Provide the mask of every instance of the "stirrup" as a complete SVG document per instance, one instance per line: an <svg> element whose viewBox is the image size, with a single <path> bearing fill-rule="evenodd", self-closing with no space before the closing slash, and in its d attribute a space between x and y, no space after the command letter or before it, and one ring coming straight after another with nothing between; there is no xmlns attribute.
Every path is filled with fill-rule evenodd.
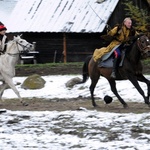
<svg viewBox="0 0 150 150"><path fill-rule="evenodd" d="M116 76L115 72L112 72L110 76L110 77L115 79L116 77Z"/></svg>

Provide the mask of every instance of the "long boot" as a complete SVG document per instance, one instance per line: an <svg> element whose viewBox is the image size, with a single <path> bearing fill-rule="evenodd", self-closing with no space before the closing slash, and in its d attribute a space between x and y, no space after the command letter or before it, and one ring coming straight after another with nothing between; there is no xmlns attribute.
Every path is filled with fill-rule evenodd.
<svg viewBox="0 0 150 150"><path fill-rule="evenodd" d="M110 77L115 79L116 77L116 73L117 61L119 59L115 58L113 62L113 66L111 75L110 76Z"/></svg>

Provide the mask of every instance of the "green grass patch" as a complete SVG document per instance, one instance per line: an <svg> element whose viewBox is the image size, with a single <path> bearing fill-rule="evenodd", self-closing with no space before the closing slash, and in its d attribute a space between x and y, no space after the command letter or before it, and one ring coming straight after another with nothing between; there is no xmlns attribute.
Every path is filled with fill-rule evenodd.
<svg viewBox="0 0 150 150"><path fill-rule="evenodd" d="M25 67L36 68L44 68L51 67L51 68L55 67L53 68L58 67L66 67L70 66L77 67L82 67L83 66L83 62L76 62L72 63L52 63L38 64L20 64L16 65L16 69L22 67L20 68L24 67L27 68Z"/></svg>

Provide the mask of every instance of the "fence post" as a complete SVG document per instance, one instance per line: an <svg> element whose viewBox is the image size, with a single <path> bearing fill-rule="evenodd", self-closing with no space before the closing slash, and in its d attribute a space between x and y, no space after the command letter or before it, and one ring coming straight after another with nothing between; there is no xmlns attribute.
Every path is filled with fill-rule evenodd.
<svg viewBox="0 0 150 150"><path fill-rule="evenodd" d="M67 54L66 41L66 34L64 32L63 37L63 51L64 59L64 63L68 62L67 61Z"/></svg>

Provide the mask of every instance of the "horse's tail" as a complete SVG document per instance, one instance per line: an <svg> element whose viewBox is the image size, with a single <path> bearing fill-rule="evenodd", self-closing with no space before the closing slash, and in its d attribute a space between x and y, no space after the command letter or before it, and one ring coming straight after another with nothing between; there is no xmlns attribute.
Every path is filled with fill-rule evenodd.
<svg viewBox="0 0 150 150"><path fill-rule="evenodd" d="M87 57L84 62L82 70L82 81L77 84L80 84L85 83L89 77L88 66L89 63L92 57L92 55L91 55Z"/></svg>

